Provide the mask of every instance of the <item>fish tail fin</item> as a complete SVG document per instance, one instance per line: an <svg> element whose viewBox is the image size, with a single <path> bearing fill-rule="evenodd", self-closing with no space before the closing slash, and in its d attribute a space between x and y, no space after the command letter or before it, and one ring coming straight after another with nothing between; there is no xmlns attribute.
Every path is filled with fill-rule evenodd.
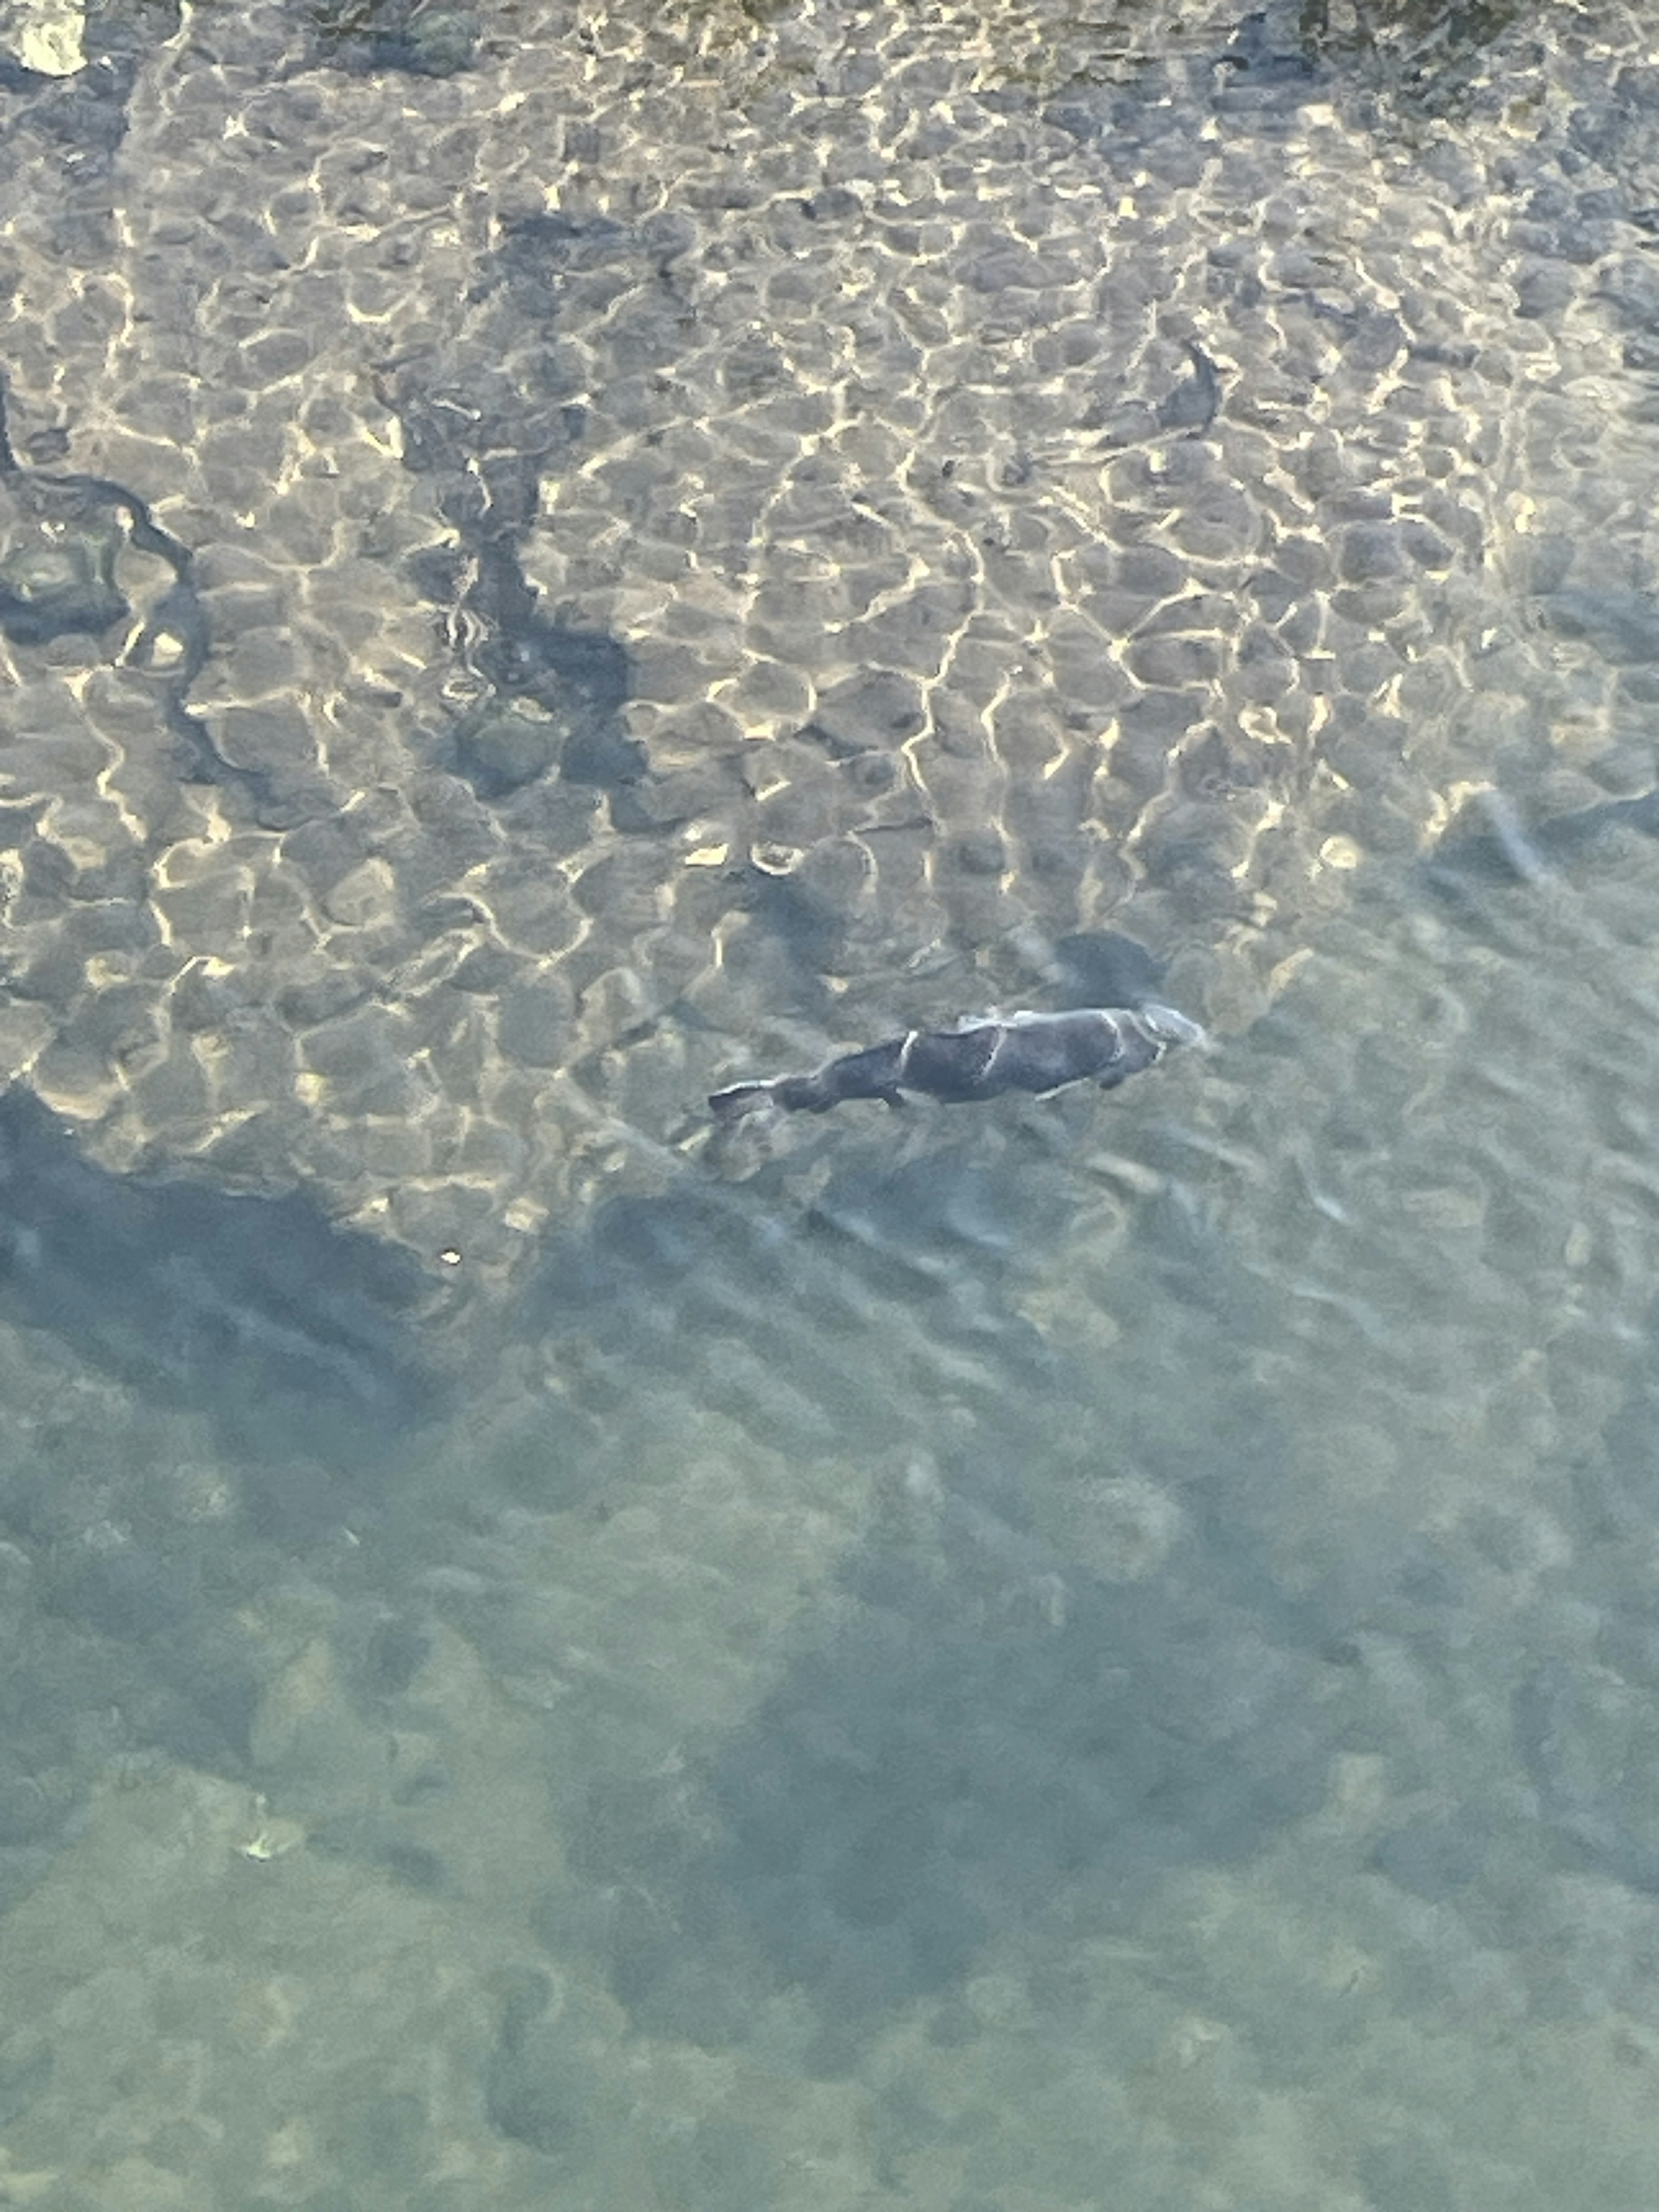
<svg viewBox="0 0 1659 2212"><path fill-rule="evenodd" d="M754 1112L772 1107L776 1103L775 1084L769 1080L750 1080L739 1083L710 1095L708 1103L711 1113L718 1121L730 1122Z"/></svg>

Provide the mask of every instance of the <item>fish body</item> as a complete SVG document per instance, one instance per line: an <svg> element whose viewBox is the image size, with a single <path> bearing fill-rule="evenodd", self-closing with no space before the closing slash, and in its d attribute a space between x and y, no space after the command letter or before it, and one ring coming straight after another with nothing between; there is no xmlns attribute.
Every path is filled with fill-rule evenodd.
<svg viewBox="0 0 1659 2212"><path fill-rule="evenodd" d="M711 1095L708 1104L717 1121L731 1121L762 1109L822 1113L845 1101L875 1098L896 1108L910 1092L950 1103L979 1103L1014 1091L1042 1097L1077 1081L1093 1080L1108 1090L1157 1063L1171 1046L1202 1041L1200 1026L1172 1008L1150 1002L1135 1008L1085 1008L1054 1013L1023 1012L965 1019L951 1030L909 1032L864 1050L832 1060L814 1072L739 1083Z"/></svg>

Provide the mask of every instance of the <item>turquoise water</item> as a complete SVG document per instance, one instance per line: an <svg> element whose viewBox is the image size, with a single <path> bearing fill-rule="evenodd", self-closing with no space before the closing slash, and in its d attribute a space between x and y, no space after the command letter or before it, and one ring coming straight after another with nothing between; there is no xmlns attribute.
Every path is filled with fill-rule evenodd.
<svg viewBox="0 0 1659 2212"><path fill-rule="evenodd" d="M1659 2162L1656 1039L1650 213L1658 188L1644 26L1611 12L1311 39L1306 24L832 10L341 17L260 7L137 28L88 19L88 69L8 82L9 457L0 469L0 2197L56 2211L1647 2211ZM1111 1095L839 1110L711 1143L706 1092L993 1006L1050 1006L1136 971L1211 1032Z"/></svg>

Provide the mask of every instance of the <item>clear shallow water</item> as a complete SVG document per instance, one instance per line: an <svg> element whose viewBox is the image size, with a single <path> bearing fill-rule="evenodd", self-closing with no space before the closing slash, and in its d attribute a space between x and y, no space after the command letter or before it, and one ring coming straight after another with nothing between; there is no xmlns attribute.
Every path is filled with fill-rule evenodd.
<svg viewBox="0 0 1659 2212"><path fill-rule="evenodd" d="M101 1480L126 1502L128 1580L92 1571L97 1533L14 1550L13 1680L86 1771L87 1668L111 1668L109 1730L155 1741L100 1763L62 1845L8 1854L28 1884L6 1919L15 2157L51 2203L167 2185L176 2202L288 2202L289 2173L343 2172L356 2201L725 2204L1151 2203L1639 2204L1650 2166L1656 1862L1652 1788L1651 973L1642 936L1659 852L1636 838L1547 883L1496 890L1471 917L1407 878L1360 896L1253 1035L1119 1095L922 1121L896 1170L890 1121L848 1113L781 1177L618 1204L550 1266L487 1389L371 1476L343 1464L301 1532L261 1540L220 1496L199 1419L150 1414L27 1341L13 1348L14 1455L50 1455L58 1510ZM128 2164L82 2179L70 2131L118 2133Z"/></svg>
<svg viewBox="0 0 1659 2212"><path fill-rule="evenodd" d="M520 552L567 627L538 630L502 557L471 589L451 579L452 626L486 641L444 661L375 568L409 657L507 696L501 638L560 657L576 750L546 784L463 700L441 744L371 697L328 690L353 608L278 472L261 472L258 422L145 447L167 388L96 369L97 303L14 368L44 420L54 377L75 394L71 458L144 481L219 611L201 681L163 702L198 712L230 768L213 800L163 775L113 647L12 639L19 688L6 1047L87 1136L74 1145L21 1097L3 1127L0 2179L47 2206L1645 2207L1654 2168L1653 979L1658 847L1627 815L1528 828L1651 786L1644 321L1633 212L1648 177L1639 75L1616 127L1583 106L1598 60L1590 35L1530 64L1540 184L1504 171L1516 116L1480 104L1437 131L1420 179L1409 137L1322 108L1296 71L1211 52L1103 111L1097 83L1063 130L1126 275L1101 296L1131 419L1065 417L1068 437L1004 472L1000 390L949 325L966 298L978 324L1063 321L1025 280L1074 281L1005 255L1018 143L957 173L953 132L905 138L904 189L950 236L985 197L985 230L951 259L926 238L914 355L875 359L937 478L886 481L878 438L816 449L896 500L860 586L862 614L836 601L848 557L795 566L814 513L767 508L750 606L700 669L666 674L650 586L689 621L717 562L656 574L676 514L816 435L787 392L758 425L743 413L769 386L758 351L727 386L738 431L711 459L699 410L761 249L744 206L687 186L711 234L668 319L690 318L690 404L629 362L663 358L637 304L611 313L646 243L596 206L500 249L515 339L550 258L563 317L597 350L590 447L547 467ZM1009 990L1053 993L1058 941L1115 924L1153 940L1180 1001L1217 1032L1111 1099L1081 1094L981 1112L848 1110L726 1176L704 1152L703 1082ZM338 106L255 108L264 155L300 169L318 128L325 226L310 265L397 233L420 307L456 299L441 222L417 250L349 163L387 98L420 102L441 209L483 79L364 77ZM471 558L482 452L443 437L477 398L493 328L428 331L426 385L398 415L419 466L316 421L308 496L419 534L397 506L429 495ZM628 26L600 23L593 68L621 203L726 64L642 79L665 112L629 110ZM185 43L140 77L130 115L244 104L279 10L249 15L249 58ZM108 774L155 877L143 897L70 771L80 700L129 750ZM1265 277L1216 240L1243 183L1294 165L1301 222L1328 222L1322 275L1276 202ZM1180 270L1185 308L1236 334L1214 423L1173 325L1135 337L1152 271ZM728 775L717 726L673 720L699 686L771 714L777 785ZM1462 556L1393 568L1372 504L1418 521L1448 472L1473 533ZM801 76L738 73L744 147L785 181ZM920 131L973 27L893 54L884 96ZM293 754L249 716L285 635L294 692L330 741ZM909 677L848 704L836 652L924 665L931 735L902 728ZM847 208L852 256L817 258L797 210L765 295L799 348L789 284L873 250ZM945 473L946 447L979 438L999 462L990 525ZM855 95L861 37L817 18L787 27ZM216 295L202 345L299 311ZM1267 659L1304 656L1275 738L1254 687ZM1006 385L1045 436L1059 421L1052 362ZM716 839L755 841L744 898L720 908ZM137 253L121 265L151 304L196 264ZM1429 866L1468 785L1506 794ZM206 1152L213 1173L183 1183L121 1178ZM521 89L572 100L553 42ZM1194 179L1180 166L1207 121L1223 167ZM619 551L583 502L633 502ZM317 210L271 195L285 252ZM403 836L393 800L419 783L424 842ZM927 586L901 620L896 546ZM339 974L392 979L366 1013Z"/></svg>

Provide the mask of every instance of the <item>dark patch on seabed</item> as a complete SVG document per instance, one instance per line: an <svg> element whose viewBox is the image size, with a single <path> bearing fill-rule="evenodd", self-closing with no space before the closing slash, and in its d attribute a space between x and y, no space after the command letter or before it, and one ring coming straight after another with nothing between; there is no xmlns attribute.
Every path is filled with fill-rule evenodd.
<svg viewBox="0 0 1659 2212"><path fill-rule="evenodd" d="M61 1354L39 1346L8 1370L27 1395L9 1408L11 1443L0 1460L0 1911L40 1876L93 1775L115 1753L155 1749L194 1765L241 1774L265 1670L240 1612L289 1558L374 1511L415 1424L439 1412L441 1393L416 1347L413 1313L423 1278L410 1256L365 1237L334 1231L306 1200L231 1195L210 1188L110 1174L83 1158L71 1133L25 1090L0 1095L0 1321L58 1340ZM222 1510L203 1507L179 1453L178 1412L210 1415L233 1471ZM78 1362L117 1378L129 1392L118 1428L80 1401Z"/></svg>
<svg viewBox="0 0 1659 2212"><path fill-rule="evenodd" d="M1573 1473L1584 1534L1580 1559L1565 1577L1583 1600L1576 1618L1594 1626L1594 1635L1569 1648L1559 1632L1528 1644L1534 1662L1516 1687L1511 1714L1517 1759L1536 1794L1537 1810L1559 1861L1653 1897L1659 1893L1659 1600L1649 1570L1650 1533L1659 1522L1659 1396L1653 1377L1650 1347L1659 1328L1659 1305L1644 1316L1626 1401L1598 1438L1587 1439Z"/></svg>
<svg viewBox="0 0 1659 2212"><path fill-rule="evenodd" d="M70 1133L22 1089L0 1096L0 1321L58 1340L8 1353L9 1419L0 1481L0 1911L40 1877L91 1780L116 1754L155 1751L198 1767L240 1775L269 1666L244 1612L301 1548L377 1510L415 1423L439 1410L439 1387L416 1352L412 1312L423 1278L412 1259L372 1239L332 1230L308 1203L112 1175L82 1158ZM226 1468L180 1465L178 1411L210 1413L224 1439ZM126 1384L114 1417L98 1385L88 1389L82 1362ZM205 1503L198 1482L222 1489L222 1504Z"/></svg>
<svg viewBox="0 0 1659 2212"><path fill-rule="evenodd" d="M1132 1265L1145 1296L1114 1357L1112 1384L1043 1340L1011 1306L1020 1266L1060 1224L1067 1186L1052 1160L1006 1157L993 1172L967 1142L895 1172L864 1167L834 1176L810 1218L786 1234L757 1187L611 1207L542 1316L714 1403L734 1338L791 1376L799 1396L775 1412L771 1433L788 1448L883 1455L884 1506L787 1674L739 1734L711 1752L689 1814L684 1775L653 1783L612 1745L595 1744L570 1844L575 1869L619 1889L602 1967L642 2027L716 2045L744 2033L730 1992L788 1984L809 1995L821 2029L815 2064L838 2069L890 2009L952 1987L995 1937L1059 1911L1083 1884L1097 1912L1127 1911L1170 1867L1245 1858L1320 1802L1350 1680L1313 1606L1285 1592L1267 1564L1267 1534L1286 1457L1276 1417L1248 1372L1261 1313L1213 1238L1172 1202L1144 1207ZM1186 1534L1146 1579L1108 1579L1043 1534L1031 1500L1132 1468L1178 1502ZM973 1360L978 1380L885 1394L872 1352L897 1297L925 1304L928 1343Z"/></svg>
<svg viewBox="0 0 1659 2212"><path fill-rule="evenodd" d="M964 1491L947 1492L937 1534L909 1549L888 1546L859 1561L845 1578L857 1613L802 1658L717 1765L710 1791L725 1824L716 1875L778 1975L811 1991L832 2040L881 2008L944 1987L965 1972L988 1938L1042 1917L1073 1879L1103 1876L1121 1901L1174 1866L1246 1859L1279 1828L1319 1802L1328 1747L1307 1656L1273 1641L1254 1608L1231 1593L1224 1561L1196 1555L1145 1583L1104 1585L1052 1560L1056 1615L1042 1617L1042 1589L1011 1607L1006 1554L1030 1547L1032 1582L1042 1547Z"/></svg>
<svg viewBox="0 0 1659 2212"><path fill-rule="evenodd" d="M70 1133L25 1089L0 1096L0 1308L12 1322L52 1331L86 1358L150 1396L210 1411L236 1451L259 1463L297 1453L354 1467L375 1462L399 1434L438 1409L438 1385L419 1355L412 1320L425 1279L413 1257L375 1238L332 1228L305 1198L234 1194L184 1182L151 1183L106 1171L82 1156Z"/></svg>

